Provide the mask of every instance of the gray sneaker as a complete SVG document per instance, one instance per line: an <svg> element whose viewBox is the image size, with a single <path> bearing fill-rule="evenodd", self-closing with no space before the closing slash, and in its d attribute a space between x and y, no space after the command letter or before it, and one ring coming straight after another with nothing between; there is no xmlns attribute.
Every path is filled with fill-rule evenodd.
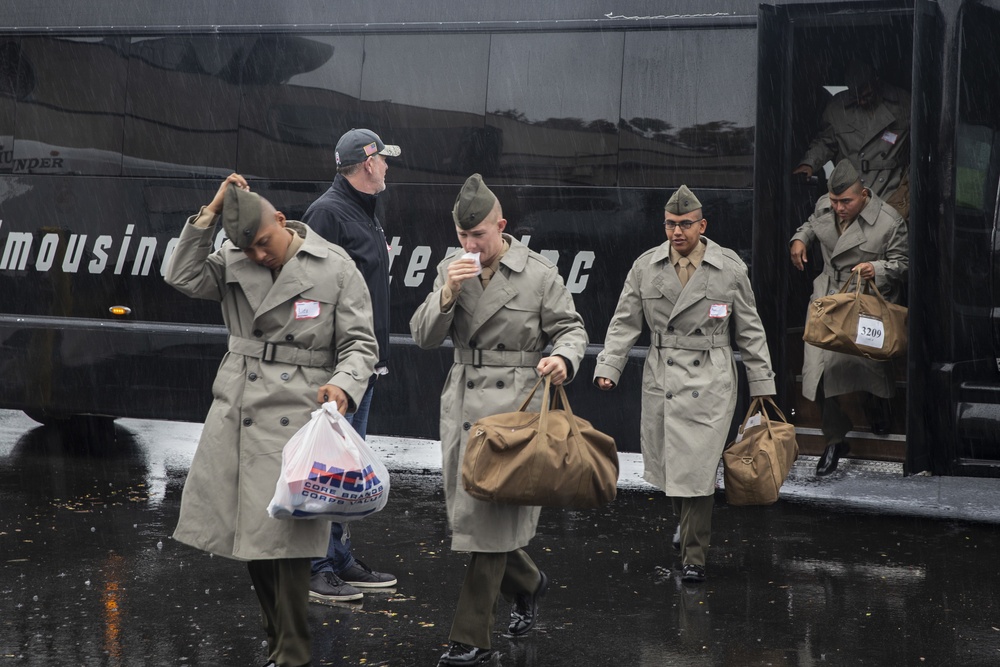
<svg viewBox="0 0 1000 667"><path fill-rule="evenodd" d="M374 571L361 561L356 558L353 564L339 574L346 584L359 588L378 588L391 587L397 585L397 578L391 574Z"/></svg>
<svg viewBox="0 0 1000 667"><path fill-rule="evenodd" d="M311 576L310 582L310 591L309 596L311 601L322 603L352 601L363 598L363 593L353 586L345 582L331 571L325 571Z"/></svg>

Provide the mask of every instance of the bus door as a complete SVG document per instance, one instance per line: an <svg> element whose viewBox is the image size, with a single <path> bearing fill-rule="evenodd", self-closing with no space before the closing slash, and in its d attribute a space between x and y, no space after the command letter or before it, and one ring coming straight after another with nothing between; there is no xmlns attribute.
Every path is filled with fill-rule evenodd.
<svg viewBox="0 0 1000 667"><path fill-rule="evenodd" d="M912 346L909 415L910 440L906 466L913 471L928 470L937 474L1000 476L1000 229L998 203L1000 196L1000 47L1000 2L922 2L916 5L916 42L914 69L914 142L919 142L921 159L912 161L916 185L911 222L912 266L910 306Z"/></svg>
<svg viewBox="0 0 1000 667"><path fill-rule="evenodd" d="M802 397L803 344L802 336L813 280L824 265L818 247L812 247L805 273L792 268L788 249L791 236L813 211L818 198L827 191L826 179L833 168L832 160L808 178L792 174L819 132L824 109L835 94L845 89L845 71L852 60L868 61L877 71L881 81L907 93L911 88L913 11L902 3L876 2L860 4L761 5L758 16L758 70L753 259L755 290L779 380L778 395L796 425L801 453L819 455L825 447L818 404ZM848 394L839 398L853 425L847 436L852 456L868 459L902 461L905 455L906 375L905 359L894 363L895 397L879 404L863 393Z"/></svg>

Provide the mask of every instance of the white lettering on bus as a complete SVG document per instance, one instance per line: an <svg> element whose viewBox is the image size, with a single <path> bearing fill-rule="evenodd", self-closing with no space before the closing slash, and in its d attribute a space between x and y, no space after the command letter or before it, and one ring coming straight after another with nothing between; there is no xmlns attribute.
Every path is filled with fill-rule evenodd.
<svg viewBox="0 0 1000 667"><path fill-rule="evenodd" d="M35 269L40 272L45 272L50 269L55 259L58 248L60 238L58 234L54 233L46 233L42 239L38 252L35 264Z"/></svg>
<svg viewBox="0 0 1000 667"><path fill-rule="evenodd" d="M412 253L407 271L404 277L404 285L407 287L419 287L424 280L425 272L429 265L431 254L431 247L424 245L416 247Z"/></svg>
<svg viewBox="0 0 1000 667"><path fill-rule="evenodd" d="M575 294L583 292L588 283L589 277L589 273L584 273L584 270L592 268L595 260L595 253L592 251L579 251L575 258L566 283L567 288L571 293Z"/></svg>
<svg viewBox="0 0 1000 667"><path fill-rule="evenodd" d="M76 273L83 255L87 235L72 234L69 239L65 256L63 260L62 267L63 271L67 273Z"/></svg>
<svg viewBox="0 0 1000 667"><path fill-rule="evenodd" d="M127 253L131 240L131 236L134 231L134 224L129 224L126 228L125 236L122 243L114 271L115 275L120 275L122 272L126 258Z"/></svg>
<svg viewBox="0 0 1000 667"><path fill-rule="evenodd" d="M112 236L107 235L101 235L96 238L92 251L95 258L90 263L88 267L89 272L93 274L98 274L103 272L106 265L108 256L105 250L111 246L113 242Z"/></svg>
<svg viewBox="0 0 1000 667"><path fill-rule="evenodd" d="M159 276L164 276L179 239L173 236L164 243L162 258L157 255L161 240L154 236L134 236L136 224L127 224L122 238L106 234L96 236L88 249L88 234L67 234L62 231L44 233L36 247L35 234L27 232L9 232L3 242L3 250L0 256L0 271L22 271L29 267L39 272L48 272L58 263L63 273L77 273L84 258L88 258L87 271L92 274L101 274L113 267L114 275L148 276L158 269ZM409 252L404 252L405 248L400 237L392 237L389 254L391 267L397 259L407 261L402 277L406 289L418 289L434 281L435 273L432 267L438 252L429 245L417 245ZM595 262L595 252L587 250L575 252L566 281L567 288L574 294L582 293L588 285L589 273ZM553 263L558 264L561 256L567 253L552 249L540 249L539 253ZM215 236L213 245L219 248L225 239L225 230L219 230ZM445 257L461 249L457 246L450 246L444 252ZM520 241L530 243L531 235L524 235ZM131 270L125 269L131 262ZM0 218L0 228L4 221Z"/></svg>
<svg viewBox="0 0 1000 667"><path fill-rule="evenodd" d="M0 270L24 270L33 241L33 237L30 233L22 232L9 232L3 254L0 260Z"/></svg>

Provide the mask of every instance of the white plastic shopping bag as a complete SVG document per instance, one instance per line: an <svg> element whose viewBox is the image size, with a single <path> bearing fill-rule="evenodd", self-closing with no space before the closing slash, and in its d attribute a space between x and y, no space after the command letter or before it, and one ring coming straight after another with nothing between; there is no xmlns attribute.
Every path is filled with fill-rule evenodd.
<svg viewBox="0 0 1000 667"><path fill-rule="evenodd" d="M328 402L312 413L310 421L295 433L283 449L281 471L267 512L272 518L285 519L327 518L342 523L358 520L383 509L387 503L390 486L388 470L337 409L335 402Z"/></svg>

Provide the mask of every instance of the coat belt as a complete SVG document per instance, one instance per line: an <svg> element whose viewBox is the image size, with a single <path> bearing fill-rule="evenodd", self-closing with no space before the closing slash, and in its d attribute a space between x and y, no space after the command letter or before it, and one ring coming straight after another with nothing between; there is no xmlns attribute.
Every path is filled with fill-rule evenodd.
<svg viewBox="0 0 1000 667"><path fill-rule="evenodd" d="M327 350L312 350L297 348L293 346L234 336L230 336L228 342L229 351L236 354L259 359L265 362L275 362L310 367L328 367L334 365L336 356L335 352Z"/></svg>
<svg viewBox="0 0 1000 667"><path fill-rule="evenodd" d="M654 347L690 350L705 350L716 348L729 347L730 339L728 334L720 334L689 336L682 336L652 332L651 337L651 343Z"/></svg>
<svg viewBox="0 0 1000 667"><path fill-rule="evenodd" d="M841 285L851 276L852 272L850 269L838 269L831 267L828 265L824 265L822 272L825 275L829 277L839 286Z"/></svg>
<svg viewBox="0 0 1000 667"><path fill-rule="evenodd" d="M487 366L510 367L535 367L543 357L542 352L535 352L512 350L490 350L455 348L454 353L454 363L470 365L477 367Z"/></svg>

